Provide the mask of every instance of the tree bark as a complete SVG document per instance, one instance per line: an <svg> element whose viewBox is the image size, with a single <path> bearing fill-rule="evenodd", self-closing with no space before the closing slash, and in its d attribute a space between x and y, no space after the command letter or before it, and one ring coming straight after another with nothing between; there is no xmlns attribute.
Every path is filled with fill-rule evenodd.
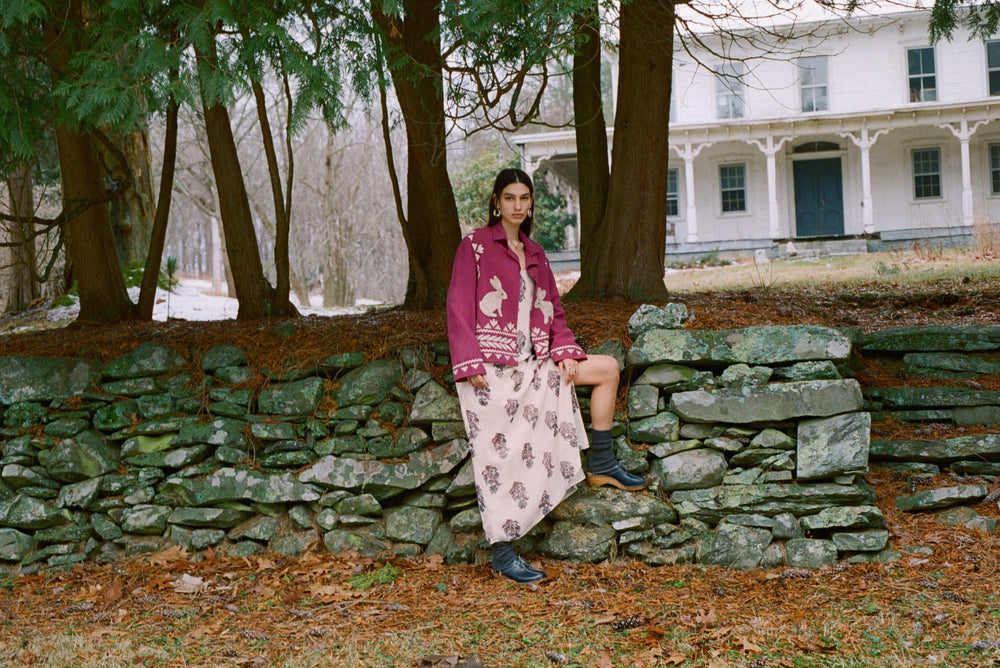
<svg viewBox="0 0 1000 668"><path fill-rule="evenodd" d="M668 134L675 13L669 0L634 0L621 4L619 82L608 198L599 234L609 248L594 286L597 295L623 301L661 301L669 297L664 281L666 227L666 195L669 151Z"/></svg>
<svg viewBox="0 0 1000 668"><path fill-rule="evenodd" d="M11 215L17 220L4 225L6 241L12 244L5 255L10 259L0 265L0 269L6 275L2 283L4 290L3 300L0 304L3 313L21 313L41 294L40 286L35 278L36 266L36 249L31 220L34 213L34 183L31 165L21 163L6 181L10 202Z"/></svg>
<svg viewBox="0 0 1000 668"><path fill-rule="evenodd" d="M297 316L286 299L284 307L276 303L274 291L264 276L256 232L253 225L252 214L228 112L224 105L216 101L209 103L203 92L203 112L210 155L219 203L219 209L236 297L239 301L238 320L262 319L275 316ZM209 67L218 60L214 52L206 53L198 50L195 55Z"/></svg>
<svg viewBox="0 0 1000 668"><path fill-rule="evenodd" d="M105 322L128 317L132 308L118 260L107 207L108 194L100 177L101 171L92 136L63 124L56 124L55 134L59 157L63 210L68 216L65 231L67 242L67 267L71 267L78 284L80 307L77 322ZM84 30L83 3L79 0L69 0L52 11L44 29L48 45L48 64L56 79L72 71L70 61L80 47L78 41Z"/></svg>
<svg viewBox="0 0 1000 668"><path fill-rule="evenodd" d="M403 0L403 19L385 16L376 0L372 4L373 17L383 33L382 37L391 49L387 59L398 102L405 122L407 138L407 215L400 221L408 251L409 269L404 308L421 309L440 307L445 303L455 253L461 238L457 209L447 167L446 140L442 71L443 65L439 34L440 16L436 4L425 0Z"/></svg>
<svg viewBox="0 0 1000 668"><path fill-rule="evenodd" d="M335 175L336 171L334 163L336 154L333 131L327 128L324 167L323 212L328 231L326 241L327 249L323 285L323 302L325 307L344 306L352 306L356 300L348 272L348 241L351 235L351 218L346 215L338 215L338 194L335 190ZM340 193L346 201L350 202L354 199L351 195L357 193Z"/></svg>
<svg viewBox="0 0 1000 668"><path fill-rule="evenodd" d="M100 143L95 144L102 167L102 174L111 175L110 187L114 188L127 179L132 186L109 204L109 216L121 266L144 262L149 248L155 208L152 190L151 161L147 130L143 130L124 133L107 131L107 136L127 160L127 164L121 165L118 158Z"/></svg>
<svg viewBox="0 0 1000 668"><path fill-rule="evenodd" d="M598 286L603 283L601 276L607 269L606 259L611 235L605 233L603 223L609 183L608 143L601 85L601 58L599 5L595 0L586 12L574 16L574 25L578 34L573 63L573 96L580 203L580 278L565 297L570 298L592 298L598 295Z"/></svg>
<svg viewBox="0 0 1000 668"><path fill-rule="evenodd" d="M166 116L163 159L161 171L159 191L141 285L139 297L135 312L138 318L151 321L155 303L155 296L158 283L172 198L177 148L178 120L178 103L171 97Z"/></svg>

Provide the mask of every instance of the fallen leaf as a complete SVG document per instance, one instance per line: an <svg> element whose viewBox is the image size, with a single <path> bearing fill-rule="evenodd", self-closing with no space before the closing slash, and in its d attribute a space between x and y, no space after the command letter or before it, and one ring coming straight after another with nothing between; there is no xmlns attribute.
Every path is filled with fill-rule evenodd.
<svg viewBox="0 0 1000 668"><path fill-rule="evenodd" d="M697 624L713 624L718 621L717 614L714 608L710 608L702 614L697 615L694 619Z"/></svg>
<svg viewBox="0 0 1000 668"><path fill-rule="evenodd" d="M686 663L687 659L685 655L678 653L674 652L661 658L663 662L667 664L671 664L682 665Z"/></svg>
<svg viewBox="0 0 1000 668"><path fill-rule="evenodd" d="M741 636L737 638L740 644L742 651L747 652L761 652L761 648L745 637Z"/></svg>
<svg viewBox="0 0 1000 668"><path fill-rule="evenodd" d="M165 550L151 555L148 559L149 564L153 566L163 567L179 561L186 561L188 557L188 553L186 549L179 545L174 545Z"/></svg>
<svg viewBox="0 0 1000 668"><path fill-rule="evenodd" d="M120 576L116 576L109 587L106 588L99 593L99 598L105 602L111 603L119 601L123 595L123 581Z"/></svg>
<svg viewBox="0 0 1000 668"><path fill-rule="evenodd" d="M428 557L426 561L426 565L427 569L434 572L439 571L443 564L444 560L443 555L438 553L434 553Z"/></svg>
<svg viewBox="0 0 1000 668"><path fill-rule="evenodd" d="M606 651L602 651L595 659L593 665L599 668L612 668L614 664L612 659L610 653Z"/></svg>
<svg viewBox="0 0 1000 668"><path fill-rule="evenodd" d="M200 577L194 576L187 574L184 574L174 579L172 586L177 593L196 594L206 592L210 586L209 582Z"/></svg>

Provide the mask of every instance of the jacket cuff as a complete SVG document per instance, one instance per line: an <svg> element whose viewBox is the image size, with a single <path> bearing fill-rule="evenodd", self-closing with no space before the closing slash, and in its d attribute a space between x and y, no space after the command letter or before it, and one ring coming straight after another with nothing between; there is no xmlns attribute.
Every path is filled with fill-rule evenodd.
<svg viewBox="0 0 1000 668"><path fill-rule="evenodd" d="M475 375L485 374L486 370L482 359L473 359L457 364L453 365L452 369L454 381L458 382Z"/></svg>
<svg viewBox="0 0 1000 668"><path fill-rule="evenodd" d="M567 359L573 359L582 360L587 358L586 353L578 345L573 344L569 345L564 345L551 349L550 354L554 362L558 362Z"/></svg>

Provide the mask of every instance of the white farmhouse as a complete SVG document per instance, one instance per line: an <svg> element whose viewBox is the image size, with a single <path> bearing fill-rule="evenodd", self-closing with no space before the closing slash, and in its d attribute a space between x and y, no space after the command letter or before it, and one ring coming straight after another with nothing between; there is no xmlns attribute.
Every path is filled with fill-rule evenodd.
<svg viewBox="0 0 1000 668"><path fill-rule="evenodd" d="M1000 222L1000 39L982 41L959 29L951 40L931 45L928 35L929 10L797 24L792 48L784 47L782 57L761 58L736 51L728 62L702 51L676 53L671 114L667 257L718 251L781 254L792 245L800 250L822 246L825 252L859 252L924 243L943 246L970 243L976 225ZM546 164L575 187L575 134L570 130L516 135L527 168L532 171Z"/></svg>

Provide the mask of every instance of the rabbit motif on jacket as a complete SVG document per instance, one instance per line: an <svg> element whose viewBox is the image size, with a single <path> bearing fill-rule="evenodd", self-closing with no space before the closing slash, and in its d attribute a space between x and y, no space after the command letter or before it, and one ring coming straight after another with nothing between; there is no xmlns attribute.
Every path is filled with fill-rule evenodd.
<svg viewBox="0 0 1000 668"><path fill-rule="evenodd" d="M539 288L536 291L534 307L539 309L543 315L544 322L547 323L553 319L553 306L551 302L545 300L546 290Z"/></svg>
<svg viewBox="0 0 1000 668"><path fill-rule="evenodd" d="M499 317L503 301L508 297L502 286L501 282L498 276L494 275L490 280L490 285L495 289L485 294L479 303L480 310L488 317Z"/></svg>

